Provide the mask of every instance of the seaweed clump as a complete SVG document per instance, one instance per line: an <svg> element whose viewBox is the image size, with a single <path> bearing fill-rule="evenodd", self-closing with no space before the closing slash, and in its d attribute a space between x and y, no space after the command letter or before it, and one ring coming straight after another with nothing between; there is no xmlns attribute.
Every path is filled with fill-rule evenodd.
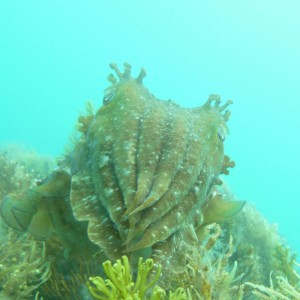
<svg viewBox="0 0 300 300"><path fill-rule="evenodd" d="M19 145L14 144L10 144L5 146L0 147L0 200L2 200L5 196L10 195L15 198L25 191L37 181L42 179L51 172L55 165L55 162L53 158L49 156L41 156L32 150L29 150Z"/></svg>
<svg viewBox="0 0 300 300"><path fill-rule="evenodd" d="M267 222L252 205L247 204L242 212L233 220L223 225L223 228L225 236L229 234L233 235L235 239L235 243L232 255L230 259L231 265L237 260L238 266L237 276L241 276L241 280L250 282L261 285L268 286L270 279L270 274L274 277L285 277L294 287L298 282L298 278L295 273L294 268L294 263L296 256L289 248L283 238L279 235L275 226ZM273 286L278 287L276 280ZM246 291L250 288L245 287Z"/></svg>
<svg viewBox="0 0 300 300"><path fill-rule="evenodd" d="M279 300L296 300L300 299L300 274L294 271L294 275L298 278L297 284L292 285L286 277L282 276L276 276L275 284L270 275L270 288L260 284L254 284L250 282L244 283L252 288L253 288L252 294L256 296L257 298L262 300L266 299ZM296 264L299 268L300 265Z"/></svg>
<svg viewBox="0 0 300 300"><path fill-rule="evenodd" d="M210 224L202 229L201 243L192 248L188 245L184 253L173 253L168 260L162 260L163 266L159 263L153 264L153 260L149 259L144 262L140 258L137 270L131 269L129 260L125 255L113 265L110 260L102 264L106 278L100 276L90 277L87 284L93 298L102 300L119 299L177 299L218 300L267 300L295 300L300 299L300 276L294 269L294 256L277 233L274 227L266 222L252 206L248 206L245 210L244 220L243 224L244 228L238 232L232 229L233 223L242 220L235 220L230 223L225 223L222 227L218 224ZM243 236L253 226L264 229L260 234ZM186 264L184 268L177 266L183 266L177 260L185 260ZM132 278L136 271L136 280ZM231 228L234 238L229 233ZM157 267L153 273L153 266Z"/></svg>
<svg viewBox="0 0 300 300"><path fill-rule="evenodd" d="M1 217L0 220L0 299L33 299L38 287L51 277L50 264L45 254L45 243L41 241L36 241L27 233L20 233L4 225ZM0 148L0 203L6 197L10 196L17 198L26 190L50 171L54 164L54 160L49 157L41 157L32 151L27 151L23 148L16 145L9 145Z"/></svg>
<svg viewBox="0 0 300 300"><path fill-rule="evenodd" d="M236 275L238 266L237 262L231 263L230 259L232 255L234 247L233 239L230 235L229 240L224 240L222 228L219 224L214 223L203 227L198 237L200 241L192 247L189 244L181 245L182 252L174 251L172 255L167 259L167 263L163 265L163 274L160 283L165 289L171 290L180 287L190 291L192 299L203 300L220 299L224 300L228 299L242 300L244 295L243 282L239 282L240 277ZM185 267L177 267L184 264L185 261Z"/></svg>
<svg viewBox="0 0 300 300"><path fill-rule="evenodd" d="M157 265L155 272L154 270L155 266L152 258L145 261L141 258L139 260L136 279L134 282L133 276L127 256L121 256L123 257L115 262L114 266L109 259L103 263L103 268L107 278L106 280L99 276L95 277L90 277L88 283L87 282L90 291L94 299L105 300L112 300L116 299L123 300L141 300L145 299L156 300L162 300L166 299L167 293L156 284L161 274L161 265ZM169 292L168 299L173 300L192 300L190 293L182 288L178 288L174 293Z"/></svg>
<svg viewBox="0 0 300 300"><path fill-rule="evenodd" d="M99 271L99 266L101 262L97 256L88 256L67 258L62 255L62 245L56 239L51 239L51 241L47 241L46 246L48 259L51 261L51 277L39 287L38 291L43 298L43 300L62 299L63 300L67 299L78 300L91 300L92 298L89 292L87 284L88 278L97 275Z"/></svg>
<svg viewBox="0 0 300 300"><path fill-rule="evenodd" d="M19 235L9 229L5 238L1 237L0 252L0 299L32 299L38 287L49 279L51 275L50 267L50 263L45 256L45 246L43 242L33 241L31 237L27 234Z"/></svg>

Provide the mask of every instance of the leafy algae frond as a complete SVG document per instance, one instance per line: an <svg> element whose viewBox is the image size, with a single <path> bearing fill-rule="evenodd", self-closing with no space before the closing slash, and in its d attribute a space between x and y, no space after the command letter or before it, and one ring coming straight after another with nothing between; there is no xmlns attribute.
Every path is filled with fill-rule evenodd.
<svg viewBox="0 0 300 300"><path fill-rule="evenodd" d="M136 279L137 280L133 281L133 276L127 256L122 256L122 258L112 265L111 261L108 260L103 263L103 269L108 279L104 279L101 277L90 277L88 283L88 287L94 299L105 300L125 299L128 300L141 300L145 299L156 300L162 300L166 299L166 292L156 284L161 274L161 265L157 265L154 271L155 266L152 259L147 259L145 262L141 257L139 260ZM170 292L168 299L173 300L190 300L192 299L189 293L182 288L178 288L174 293Z"/></svg>
<svg viewBox="0 0 300 300"><path fill-rule="evenodd" d="M147 282L148 276L154 266L152 258L143 262L141 257L138 266L138 271L137 278L135 283L132 281L133 277L131 273L131 270L127 256L122 256L121 260L117 260L113 266L110 260L103 263L103 268L107 278L105 280L101 277L91 277L88 282L89 290L95 299L142 299L144 296L146 291L153 286L158 279L161 273L161 267L158 267L155 276L151 281Z"/></svg>

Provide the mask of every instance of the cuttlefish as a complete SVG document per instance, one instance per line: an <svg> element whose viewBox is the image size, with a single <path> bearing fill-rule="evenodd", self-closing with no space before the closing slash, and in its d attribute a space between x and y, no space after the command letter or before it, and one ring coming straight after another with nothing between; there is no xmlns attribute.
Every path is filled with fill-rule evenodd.
<svg viewBox="0 0 300 300"><path fill-rule="evenodd" d="M228 174L228 169L235 165L224 153L224 143L228 130L226 124L230 114L227 108L231 100L222 105L218 95L211 95L203 105L192 109L183 107L170 100L165 101L157 99L143 86L144 70L135 79L131 75L131 68L129 64L124 64L124 73L114 64L110 64L117 77L109 74L110 87L105 90L103 104L96 113L90 113L79 118L79 131L81 135L70 154L66 156L65 165L57 170L38 186L28 191L23 200L18 201L6 200L2 204L1 213L7 224L19 230L27 230L39 238L46 238L54 232L68 246L72 241L72 235L78 235L77 225L81 228L79 237L83 235L82 230L86 231L86 240L97 246L110 258L119 258L122 253L132 253L159 246L161 242L166 242L175 234L188 227L200 227L194 220L201 214L202 225L227 220L240 211L244 205L244 201L224 201L216 188L221 182L219 174Z"/></svg>

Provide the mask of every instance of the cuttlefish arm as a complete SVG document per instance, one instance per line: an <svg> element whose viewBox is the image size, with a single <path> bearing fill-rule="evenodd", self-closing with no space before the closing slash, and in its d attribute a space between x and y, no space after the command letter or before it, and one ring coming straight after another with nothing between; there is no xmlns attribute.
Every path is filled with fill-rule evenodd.
<svg viewBox="0 0 300 300"><path fill-rule="evenodd" d="M1 215L3 219L7 224L9 226L16 230L21 231L26 231L31 221L32 217L36 212L36 210L34 206L29 202L25 199L25 201L17 201L12 199L6 196L1 205ZM20 222L19 219L18 214L24 215L20 218Z"/></svg>
<svg viewBox="0 0 300 300"><path fill-rule="evenodd" d="M224 222L230 219L240 212L245 205L246 201L225 201L222 194L215 189L214 189L208 197L208 199L202 204L203 221L202 225L206 225L212 223Z"/></svg>
<svg viewBox="0 0 300 300"><path fill-rule="evenodd" d="M55 232L54 228L53 219L56 217L52 215L51 210L52 202L63 201L63 198L69 193L70 187L70 175L66 172L61 170L57 170L47 177L43 182L29 190L24 196L24 198L17 201L6 197L2 203L0 209L1 216L8 225L13 228L20 231L26 231L38 238L45 239L51 236Z"/></svg>

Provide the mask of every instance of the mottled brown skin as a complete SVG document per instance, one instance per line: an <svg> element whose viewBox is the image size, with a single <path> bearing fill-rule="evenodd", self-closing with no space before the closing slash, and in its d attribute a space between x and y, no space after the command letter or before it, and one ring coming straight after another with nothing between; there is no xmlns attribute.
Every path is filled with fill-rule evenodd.
<svg viewBox="0 0 300 300"><path fill-rule="evenodd" d="M129 64L125 64L124 74L114 64L110 65L117 75L119 80L110 75L109 79L112 84L106 91L102 106L95 115L81 116L78 121L82 135L69 159L70 173L66 185L59 178L51 185L56 188L51 190L49 182L45 189L53 192L59 185L61 190L66 190L69 206L79 224L87 224L87 238L99 247L111 259L118 258L124 253L130 253L134 256L151 255L151 248L159 249L161 242L168 242L173 235L182 236L192 228L198 228L200 218L204 224L226 219L237 213L243 206L242 202L224 202L212 192L212 188L220 182L219 175L228 173L227 168L234 165L224 153L223 143L227 132L226 122L230 113L225 110L230 103L220 106L220 96L212 95L205 104L193 109L184 108L169 100L165 101L156 99L141 83L146 73L142 70L137 79L131 77ZM2 215L9 225L25 230L30 227L39 209L45 213L41 216L49 221L49 230L57 233L64 239L61 229L57 229L62 212L54 208L50 218L45 209L45 201L34 201L34 210L27 204L26 209L19 209L23 205L9 202L2 208ZM14 210L26 212L21 216L15 214ZM70 222L75 229L76 222ZM74 234L70 228L69 236Z"/></svg>
<svg viewBox="0 0 300 300"><path fill-rule="evenodd" d="M104 104L98 111L85 132L86 167L83 173L91 178L97 200L104 208L110 219L109 236L121 240L122 246L112 243L111 253L131 252L151 247L155 244L168 239L172 234L193 223L195 211L201 212L201 207L207 200L212 187L217 183L219 174L228 172L227 167L231 166L226 156L225 160L223 142L227 131L226 122L230 113L223 112L230 103L220 106L220 98L213 94L204 105L193 109L184 108L171 101L158 100L142 86L143 71L137 79L130 77L130 66L126 64L124 74L120 72L116 66L111 65L119 78L119 82L111 75L112 86L107 89ZM80 213L76 208L77 201L84 202L84 198L71 197L71 201L75 216ZM106 240L96 234L89 238L101 247ZM236 202L232 207L233 214L241 209L242 203ZM93 228L95 222L90 222L89 231ZM78 220L90 220L80 216ZM230 210L225 211L230 215Z"/></svg>

